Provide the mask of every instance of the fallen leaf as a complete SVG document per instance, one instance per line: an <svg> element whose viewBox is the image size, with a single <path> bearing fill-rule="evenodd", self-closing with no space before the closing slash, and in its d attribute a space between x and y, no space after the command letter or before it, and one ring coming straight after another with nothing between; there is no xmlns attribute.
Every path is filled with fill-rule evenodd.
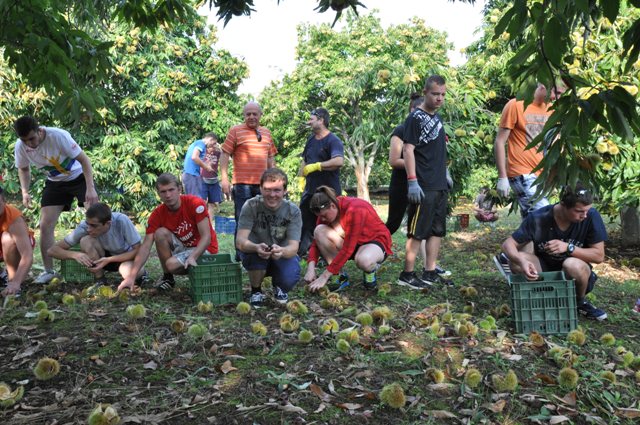
<svg viewBox="0 0 640 425"><path fill-rule="evenodd" d="M576 393L574 392L569 392L562 398L560 398L554 395L553 397L560 401L566 405L573 407L575 407L577 402Z"/></svg>
<svg viewBox="0 0 640 425"><path fill-rule="evenodd" d="M502 412L507 403L507 401L503 399L493 403L487 403L483 405L483 407L488 409L495 413L499 413Z"/></svg>
<svg viewBox="0 0 640 425"><path fill-rule="evenodd" d="M87 313L92 316L98 317L102 317L108 315L106 314L109 314L102 310L97 310Z"/></svg>
<svg viewBox="0 0 640 425"><path fill-rule="evenodd" d="M58 337L50 341L56 344L60 344L65 343L70 341L70 338L66 337Z"/></svg>
<svg viewBox="0 0 640 425"><path fill-rule="evenodd" d="M323 401L325 402L329 402L332 398L333 397L323 391L322 388L315 384L311 384L310 387L311 392L314 394Z"/></svg>
<svg viewBox="0 0 640 425"><path fill-rule="evenodd" d="M549 420L549 425L553 425L568 421L570 420L567 416L561 415L557 415L559 416L551 416Z"/></svg>
<svg viewBox="0 0 640 425"><path fill-rule="evenodd" d="M155 361L151 360L150 361L144 364L143 367L145 369L156 370L158 366L158 365Z"/></svg>
<svg viewBox="0 0 640 425"><path fill-rule="evenodd" d="M362 406L361 404L351 403L337 403L336 406L343 409L351 411L361 408Z"/></svg>
<svg viewBox="0 0 640 425"><path fill-rule="evenodd" d="M618 416L621 416L625 418L636 418L640 417L640 410L638 409L620 408L614 413Z"/></svg>
<svg viewBox="0 0 640 425"><path fill-rule="evenodd" d="M232 371L238 370L237 368L233 367L231 362L230 360L226 360L220 367L220 369L222 373L226 374Z"/></svg>
<svg viewBox="0 0 640 425"><path fill-rule="evenodd" d="M36 344L30 347L28 347L22 351L17 353L13 358L12 360L14 361L31 356L39 351L43 344L44 343L38 342Z"/></svg>
<svg viewBox="0 0 640 425"><path fill-rule="evenodd" d="M456 416L452 413L448 411L440 410L433 410L429 411L425 411L424 414L430 417L436 418L439 419L457 419L457 416Z"/></svg>
<svg viewBox="0 0 640 425"><path fill-rule="evenodd" d="M285 405L278 405L274 403L267 403L267 405L273 405L275 404L279 409L289 413L307 414L307 412L303 409L290 403L288 403Z"/></svg>
<svg viewBox="0 0 640 425"><path fill-rule="evenodd" d="M325 410L327 406L325 403L320 403L319 407L312 413L319 413Z"/></svg>
<svg viewBox="0 0 640 425"><path fill-rule="evenodd" d="M550 385L554 385L556 384L556 380L548 375L539 373L534 376L535 379L538 379L544 383Z"/></svg>

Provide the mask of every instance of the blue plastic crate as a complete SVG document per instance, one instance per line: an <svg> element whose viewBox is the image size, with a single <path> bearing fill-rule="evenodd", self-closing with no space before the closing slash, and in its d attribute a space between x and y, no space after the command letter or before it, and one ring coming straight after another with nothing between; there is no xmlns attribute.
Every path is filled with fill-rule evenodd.
<svg viewBox="0 0 640 425"><path fill-rule="evenodd" d="M215 228L216 233L221 233L234 234L236 227L236 222L234 218L227 217L221 216L215 216L214 222Z"/></svg>

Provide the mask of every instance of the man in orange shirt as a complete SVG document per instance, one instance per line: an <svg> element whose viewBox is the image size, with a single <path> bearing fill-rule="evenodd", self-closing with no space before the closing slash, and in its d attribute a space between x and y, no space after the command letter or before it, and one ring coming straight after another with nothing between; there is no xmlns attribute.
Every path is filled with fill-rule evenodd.
<svg viewBox="0 0 640 425"><path fill-rule="evenodd" d="M244 123L231 127L222 146L222 153L220 159L220 180L222 191L226 197L232 195L235 208L234 215L237 224L242 207L247 200L260 194L260 181L262 174L266 169L275 167L274 157L278 153L270 131L265 127L259 125L262 112L258 103L251 101L246 104L243 109ZM229 156L233 159L232 190L228 177Z"/></svg>
<svg viewBox="0 0 640 425"><path fill-rule="evenodd" d="M21 213L18 209L11 205L7 204L4 195L3 190L0 186L0 234L1 238L0 253L0 260L6 263L7 276L6 281L7 286L2 292L2 296L17 295L20 293L21 285L26 278L33 263L33 247L35 243L33 236L33 232L29 230Z"/></svg>
<svg viewBox="0 0 640 425"><path fill-rule="evenodd" d="M508 197L510 187L516 195L520 207L522 218L526 217L528 213L549 204L547 198L533 199L536 189L535 181L539 172L532 172L542 159L543 153L536 148L526 149L533 139L540 134L550 114L547 109L551 105L546 103L547 89L543 84L538 84L534 94L533 102L525 109L523 100L512 99L504 106L497 135L494 144L495 158L499 176L497 186L498 193L504 197ZM555 87L550 97L553 102L561 92L560 87ZM508 145L508 155L505 149Z"/></svg>

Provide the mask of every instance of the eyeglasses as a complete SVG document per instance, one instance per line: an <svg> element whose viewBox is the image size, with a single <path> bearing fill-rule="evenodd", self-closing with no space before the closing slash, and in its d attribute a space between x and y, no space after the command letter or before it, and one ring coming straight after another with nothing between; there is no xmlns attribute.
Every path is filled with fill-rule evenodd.
<svg viewBox="0 0 640 425"><path fill-rule="evenodd" d="M314 214L318 214L323 210L329 207L330 203L326 203L318 206L314 206L310 208L311 210Z"/></svg>
<svg viewBox="0 0 640 425"><path fill-rule="evenodd" d="M257 127L255 130L258 142L261 142L262 141L262 137L261 133Z"/></svg>

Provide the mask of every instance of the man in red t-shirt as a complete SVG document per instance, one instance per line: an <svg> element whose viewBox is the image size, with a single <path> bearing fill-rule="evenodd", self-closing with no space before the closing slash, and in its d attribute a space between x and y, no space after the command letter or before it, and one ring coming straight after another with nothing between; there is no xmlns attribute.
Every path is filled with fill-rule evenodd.
<svg viewBox="0 0 640 425"><path fill-rule="evenodd" d="M205 201L194 195L182 195L180 182L173 174L163 173L156 179L156 189L162 202L151 214L149 218L145 237L135 257L131 273L118 287L118 291L127 288L134 289L134 277L147 261L152 245L155 240L157 253L164 273L162 278L157 281L155 287L160 290L170 290L175 286L174 274L186 274L188 266L197 266L197 260L203 253L216 254L218 250L217 238L210 221Z"/></svg>
<svg viewBox="0 0 640 425"><path fill-rule="evenodd" d="M33 248L35 241L33 238L33 233L29 230L21 213L18 209L11 205L7 204L3 194L3 190L0 186L0 234L2 242L0 246L0 261L5 261L7 274L6 281L7 287L1 291L3 296L19 294L21 285L27 276L33 262Z"/></svg>

